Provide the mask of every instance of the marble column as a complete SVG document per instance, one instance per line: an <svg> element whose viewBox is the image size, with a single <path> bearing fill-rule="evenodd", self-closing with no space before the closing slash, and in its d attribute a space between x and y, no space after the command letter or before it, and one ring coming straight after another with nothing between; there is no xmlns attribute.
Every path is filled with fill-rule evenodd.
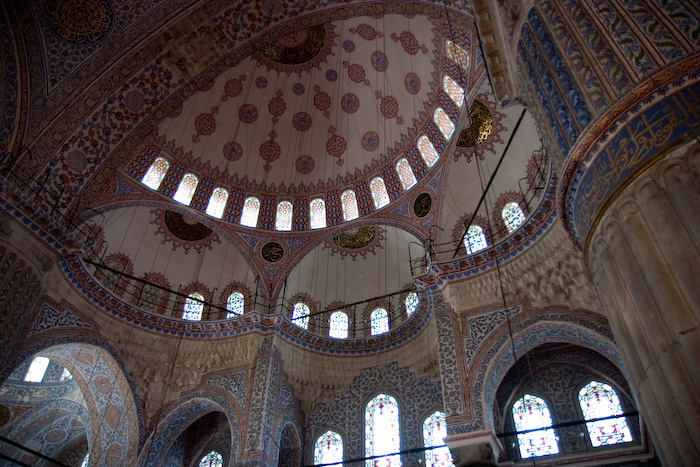
<svg viewBox="0 0 700 467"><path fill-rule="evenodd" d="M614 200L602 215L587 247L587 263L599 296L607 313L638 398L638 403L662 462L669 466L700 466L700 378L700 230L700 145L696 144L689 149L681 149L658 162L629 184Z"/></svg>

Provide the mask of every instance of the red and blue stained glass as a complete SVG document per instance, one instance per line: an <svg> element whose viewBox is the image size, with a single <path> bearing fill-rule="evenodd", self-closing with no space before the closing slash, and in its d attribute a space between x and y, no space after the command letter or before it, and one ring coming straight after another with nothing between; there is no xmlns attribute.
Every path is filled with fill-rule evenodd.
<svg viewBox="0 0 700 467"><path fill-rule="evenodd" d="M316 198L311 201L309 205L310 217L310 225L311 229L317 229L326 227L326 209L324 200L320 198Z"/></svg>
<svg viewBox="0 0 700 467"><path fill-rule="evenodd" d="M308 324L310 311L309 307L303 302L299 302L294 305L292 317L292 323L304 329L308 329Z"/></svg>
<svg viewBox="0 0 700 467"><path fill-rule="evenodd" d="M199 321L201 320L203 308L204 308L204 298L202 294L197 293L193 293L188 296L185 302L183 315L182 317L184 320Z"/></svg>
<svg viewBox="0 0 700 467"><path fill-rule="evenodd" d="M227 312L226 319L231 318L242 315L244 312L244 295L240 292L234 292L230 294L227 300Z"/></svg>
<svg viewBox="0 0 700 467"><path fill-rule="evenodd" d="M463 241L468 255L480 251L484 249L488 246L486 238L482 228L477 225L472 225L467 231Z"/></svg>
<svg viewBox="0 0 700 467"><path fill-rule="evenodd" d="M199 463L197 467L223 467L223 458L221 454L215 451L211 451L202 458Z"/></svg>
<svg viewBox="0 0 700 467"><path fill-rule="evenodd" d="M149 168L148 170L142 179L142 183L152 189L157 190L162 182L164 178L169 167L168 161L164 158L158 157Z"/></svg>
<svg viewBox="0 0 700 467"><path fill-rule="evenodd" d="M520 225L525 221L525 217L524 213L517 202L511 202L506 204L502 211L502 218L509 232L513 231Z"/></svg>
<svg viewBox="0 0 700 467"><path fill-rule="evenodd" d="M423 423L423 437L425 452L426 467L449 467L453 466L453 462L450 450L447 446L444 446L444 438L447 437L447 430L445 420L445 413L437 411L427 417ZM433 449L428 449L434 446L443 446Z"/></svg>
<svg viewBox="0 0 700 467"><path fill-rule="evenodd" d="M610 385L601 382L591 381L581 389L578 396L580 405L585 419L588 420L620 415L624 413L616 392ZM590 422L586 424L593 447L605 446L632 441L632 435L625 416L601 421Z"/></svg>
<svg viewBox="0 0 700 467"><path fill-rule="evenodd" d="M534 430L539 428L550 427L552 424L552 417L546 403L542 398L531 394L527 394L514 403L512 410L516 431ZM528 458L559 454L559 449L554 429L550 429L533 431L517 435L521 458Z"/></svg>
<svg viewBox="0 0 700 467"><path fill-rule="evenodd" d="M314 465L325 464L339 464L343 462L343 441L341 436L336 432L329 430L320 436L316 441L314 448Z"/></svg>
<svg viewBox="0 0 700 467"><path fill-rule="evenodd" d="M399 407L395 398L387 394L379 394L368 403L365 410L365 457L381 456L374 459L367 460L365 467L401 467L401 457L397 454L401 449L399 422Z"/></svg>

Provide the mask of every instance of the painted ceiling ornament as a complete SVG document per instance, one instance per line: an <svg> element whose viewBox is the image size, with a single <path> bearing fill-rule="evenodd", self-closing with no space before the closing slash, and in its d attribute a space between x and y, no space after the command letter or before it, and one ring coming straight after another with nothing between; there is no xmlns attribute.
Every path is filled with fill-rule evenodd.
<svg viewBox="0 0 700 467"><path fill-rule="evenodd" d="M218 234L208 227L189 216L167 210L157 209L150 212L154 215L154 219L151 223L157 225L156 235L163 235L162 245L168 242L173 244L172 250L182 247L188 254L190 249L194 249L199 253L205 248L211 250L213 242L221 243Z"/></svg>
<svg viewBox="0 0 700 467"><path fill-rule="evenodd" d="M242 74L238 78L234 78L227 81L224 87L224 90L220 99L221 102L224 102L231 98L237 97L242 92L243 88L243 82L247 76L246 74Z"/></svg>
<svg viewBox="0 0 700 467"><path fill-rule="evenodd" d="M348 230L340 234L325 242L322 249L331 249L330 255L339 254L343 260L346 256L352 256L353 262L358 256L362 256L364 260L369 253L376 255L376 248L384 249L380 242L385 241L385 230L380 227L370 226L364 226L357 228Z"/></svg>
<svg viewBox="0 0 700 467"><path fill-rule="evenodd" d="M365 70L361 65L357 64L351 64L347 61L342 61L343 67L347 69L349 78L356 83L363 84L366 86L370 86L370 81L367 79Z"/></svg>
<svg viewBox="0 0 700 467"><path fill-rule="evenodd" d="M272 122L276 124L279 120L279 117L285 113L286 109L286 103L282 96L283 96L282 90L277 90L274 96L268 104L268 110L272 117Z"/></svg>
<svg viewBox="0 0 700 467"><path fill-rule="evenodd" d="M327 141L326 146L326 150L328 154L332 157L336 158L336 164L341 167L345 162L342 156L347 149L347 141L341 136L336 134L336 129L334 126L330 126L328 130L331 135Z"/></svg>
<svg viewBox="0 0 700 467"><path fill-rule="evenodd" d="M478 94L469 110L469 115L472 123L470 127L461 129L456 146L454 158L465 157L467 162L471 162L472 157L476 156L483 160L484 151L489 151L495 155L494 143L504 143L500 136L501 131L506 130L500 122L504 115L496 110L496 104L489 101L487 94Z"/></svg>
<svg viewBox="0 0 700 467"><path fill-rule="evenodd" d="M261 255L265 261L273 263L279 262L284 256L284 249L280 243L272 241L274 242L269 242L263 245L261 249Z"/></svg>
<svg viewBox="0 0 700 467"><path fill-rule="evenodd" d="M352 28L348 31L353 34L357 34L363 39L369 41L384 37L384 34L382 32L378 31L371 26L367 24L361 24L356 28Z"/></svg>
<svg viewBox="0 0 700 467"><path fill-rule="evenodd" d="M200 142L202 136L208 136L212 134L216 131L217 124L215 115L220 111L218 105L211 108L211 113L202 113L195 118L194 125L196 133L192 137L192 142Z"/></svg>
<svg viewBox="0 0 700 467"><path fill-rule="evenodd" d="M327 57L332 54L332 49L335 45L334 25L329 22L298 30L265 45L256 52L255 57L269 69L273 69L279 72L284 72L288 75L308 71L313 68L319 68L320 64L326 61Z"/></svg>
<svg viewBox="0 0 700 467"><path fill-rule="evenodd" d="M416 55L420 51L424 54L428 54L428 47L424 44L420 44L416 38L414 34L409 31L403 31L398 37L396 33L392 33L390 37L395 42L400 42L405 51L410 55Z"/></svg>
<svg viewBox="0 0 700 467"><path fill-rule="evenodd" d="M399 114L399 104L396 98L392 96L382 96L382 91L375 91L375 97L380 100L380 111L383 117L387 119L391 119L396 118L396 123L400 125L403 124L403 118Z"/></svg>
<svg viewBox="0 0 700 467"><path fill-rule="evenodd" d="M114 12L111 2L107 0L47 0L44 5L44 14L51 29L59 36L67 41L79 44L89 44L97 42L106 36L114 23Z"/></svg>
<svg viewBox="0 0 700 467"><path fill-rule="evenodd" d="M271 162L278 160L281 154L281 146L274 139L278 136L274 130L269 133L270 139L262 143L259 150L260 152L260 157L266 162L263 166L263 169L268 173L272 168Z"/></svg>
<svg viewBox="0 0 700 467"><path fill-rule="evenodd" d="M329 95L321 89L320 85L315 85L314 88L315 94L313 100L314 107L321 111L326 118L330 118L330 113L329 109L331 105L331 99Z"/></svg>
<svg viewBox="0 0 700 467"><path fill-rule="evenodd" d="M428 215L431 209L432 205L432 199L429 193L424 192L417 196L414 202L414 212L417 217L422 218Z"/></svg>

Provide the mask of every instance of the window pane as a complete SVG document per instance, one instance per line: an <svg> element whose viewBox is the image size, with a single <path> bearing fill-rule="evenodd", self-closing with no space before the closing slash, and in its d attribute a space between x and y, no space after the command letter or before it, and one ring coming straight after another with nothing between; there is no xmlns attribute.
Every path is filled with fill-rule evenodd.
<svg viewBox="0 0 700 467"><path fill-rule="evenodd" d="M24 380L26 382L42 382L45 373L50 362L49 358L45 357L35 357L32 361L26 374Z"/></svg>
<svg viewBox="0 0 700 467"><path fill-rule="evenodd" d="M290 231L292 226L293 206L289 201L283 201L277 204L276 224L275 227L277 231Z"/></svg>
<svg viewBox="0 0 700 467"><path fill-rule="evenodd" d="M197 293L193 293L188 296L185 302L183 316L181 317L185 320L201 321L202 313L204 306L204 298L202 294Z"/></svg>
<svg viewBox="0 0 700 467"><path fill-rule="evenodd" d="M338 433L329 430L318 438L314 446L314 464L328 464L341 463L343 460L343 443L342 438Z"/></svg>
<svg viewBox="0 0 700 467"><path fill-rule="evenodd" d="M88 467L89 463L89 452L84 458L81 464L81 467Z"/></svg>
<svg viewBox="0 0 700 467"><path fill-rule="evenodd" d="M484 249L488 246L485 235L482 228L476 225L472 225L468 230L464 238L464 244L468 255L479 251Z"/></svg>
<svg viewBox="0 0 700 467"><path fill-rule="evenodd" d="M309 208L310 210L310 223L311 229L326 228L326 211L325 204L324 200L320 198L316 198L310 202Z"/></svg>
<svg viewBox="0 0 700 467"><path fill-rule="evenodd" d="M244 295L240 292L234 292L227 298L227 313L226 318L232 318L236 316L242 315L244 312Z"/></svg>
<svg viewBox="0 0 700 467"><path fill-rule="evenodd" d="M396 165L396 169L403 188L407 190L414 186L417 182L416 178L410 165L406 158L401 158Z"/></svg>
<svg viewBox="0 0 700 467"><path fill-rule="evenodd" d="M440 446L444 445L444 438L447 437L447 432L444 412L437 411L427 417L423 424L423 433L424 447L428 448L432 446ZM442 447L430 450L426 449L425 453L426 467L448 467L453 465L452 457L448 446Z"/></svg>
<svg viewBox="0 0 700 467"><path fill-rule="evenodd" d="M375 207L377 210L387 205L390 201L385 185L384 180L380 177L376 177L371 180L370 184L370 188Z"/></svg>
<svg viewBox="0 0 700 467"><path fill-rule="evenodd" d="M395 398L386 394L379 394L368 403L365 410L365 457L378 456L399 452L401 448L399 425L399 409ZM366 461L366 467L401 467L401 462L400 454Z"/></svg>
<svg viewBox="0 0 700 467"><path fill-rule="evenodd" d="M155 160L146 173L142 179L142 183L154 190L158 189L164 178L169 167L169 164L167 160L161 157L160 157Z"/></svg>
<svg viewBox="0 0 700 467"><path fill-rule="evenodd" d="M350 221L358 218L359 216L358 206L357 204L355 192L352 190L347 190L342 193L341 197L341 201L344 221Z"/></svg>
<svg viewBox="0 0 700 467"><path fill-rule="evenodd" d="M461 108L463 104L465 94L464 89L457 84L451 77L445 75L443 79L443 87L446 93L447 93L457 106Z"/></svg>
<svg viewBox="0 0 700 467"><path fill-rule="evenodd" d="M523 212L517 202L511 202L506 205L502 211L502 218L509 232L513 231L520 225L525 221L525 216Z"/></svg>
<svg viewBox="0 0 700 467"><path fill-rule="evenodd" d="M215 451L211 451L211 452L204 456L199 463L199 467L223 467L223 459L222 455Z"/></svg>
<svg viewBox="0 0 700 467"><path fill-rule="evenodd" d="M623 414L623 410L615 390L610 385L600 382L592 381L581 389L578 396L580 405L585 419L589 420ZM592 446L596 447L632 441L632 436L625 417L586 423Z"/></svg>
<svg viewBox="0 0 700 467"><path fill-rule="evenodd" d="M448 40L446 43L446 53L448 57L460 65L463 69L468 70L469 64L469 56L467 52L461 47L453 42Z"/></svg>
<svg viewBox="0 0 700 467"><path fill-rule="evenodd" d="M260 202L257 198L253 197L249 197L244 201L244 205L240 221L240 224L249 227L256 227L260 208Z"/></svg>
<svg viewBox="0 0 700 467"><path fill-rule="evenodd" d="M224 212L229 195L226 189L220 188L216 188L212 193L209 200L208 205L205 212L209 215L220 219Z"/></svg>
<svg viewBox="0 0 700 467"><path fill-rule="evenodd" d="M449 140L454 132L455 126L451 120L442 108L437 108L434 113L434 122L439 128L446 140Z"/></svg>
<svg viewBox="0 0 700 467"><path fill-rule="evenodd" d="M67 381L72 379L73 378L71 373L70 372L67 368L64 368L60 378L60 381Z"/></svg>
<svg viewBox="0 0 700 467"><path fill-rule="evenodd" d="M439 156L432 143L427 136L423 135L418 140L418 148L421 155L428 166L428 167L432 167L436 163L439 158Z"/></svg>
<svg viewBox="0 0 700 467"><path fill-rule="evenodd" d="M310 311L308 306L302 302L299 302L294 305L292 317L292 323L304 329L308 329L308 324Z"/></svg>
<svg viewBox="0 0 700 467"><path fill-rule="evenodd" d="M174 200L185 205L189 205L196 190L198 183L198 178L190 173L185 175L181 181L175 194L173 197Z"/></svg>
<svg viewBox="0 0 700 467"><path fill-rule="evenodd" d="M330 337L343 339L348 337L348 316L344 312L340 311L336 311L331 315L330 320L330 324L329 335Z"/></svg>
<svg viewBox="0 0 700 467"><path fill-rule="evenodd" d="M515 402L512 409L513 418L515 423L516 431L522 431L551 426L552 420L549 409L543 399L534 395L526 394L524 397ZM559 451L554 429L547 429L517 435L520 451L522 458L536 457L557 454Z"/></svg>
<svg viewBox="0 0 700 467"><path fill-rule="evenodd" d="M418 295L416 292L411 292L406 296L405 301L405 305L406 311L408 316L411 316L416 310L419 304Z"/></svg>
<svg viewBox="0 0 700 467"><path fill-rule="evenodd" d="M388 332L389 330L389 324L388 315L387 311L383 308L376 308L371 314L371 334L376 335Z"/></svg>

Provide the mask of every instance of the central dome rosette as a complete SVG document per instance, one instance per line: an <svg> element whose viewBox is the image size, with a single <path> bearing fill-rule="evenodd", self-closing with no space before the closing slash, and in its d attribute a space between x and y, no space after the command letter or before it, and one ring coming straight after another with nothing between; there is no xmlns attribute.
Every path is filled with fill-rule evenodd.
<svg viewBox="0 0 700 467"><path fill-rule="evenodd" d="M416 142L426 123L431 122L441 86L444 41L439 26L426 16L391 15L363 16L301 28L266 45L217 77L189 98L159 126L157 140L184 155L184 162L195 172L213 179L227 189L228 184L249 194L264 196L269 195L311 196L362 184L366 185L387 166L394 166Z"/></svg>

